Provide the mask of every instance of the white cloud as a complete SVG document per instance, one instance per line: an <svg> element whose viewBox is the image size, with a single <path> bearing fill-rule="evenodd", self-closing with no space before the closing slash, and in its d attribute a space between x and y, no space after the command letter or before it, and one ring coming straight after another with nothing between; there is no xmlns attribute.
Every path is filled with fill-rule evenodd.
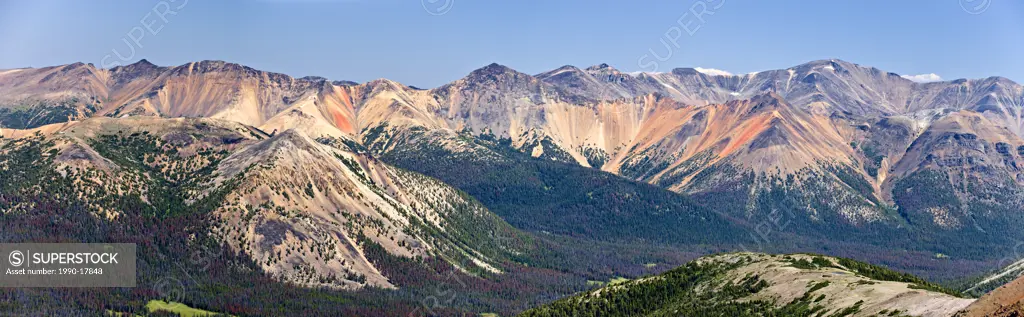
<svg viewBox="0 0 1024 317"><path fill-rule="evenodd" d="M696 67L695 70L702 73L709 75L718 76L733 76L733 74L729 72L717 69L711 68L706 68Z"/></svg>
<svg viewBox="0 0 1024 317"><path fill-rule="evenodd" d="M902 75L901 77L915 82L922 83L942 81L942 79L939 75L932 73L928 74L910 75Z"/></svg>

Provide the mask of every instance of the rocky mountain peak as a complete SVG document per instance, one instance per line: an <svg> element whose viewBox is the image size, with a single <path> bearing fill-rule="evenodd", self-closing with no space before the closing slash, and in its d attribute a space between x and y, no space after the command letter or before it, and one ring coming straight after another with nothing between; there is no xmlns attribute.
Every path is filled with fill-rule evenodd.
<svg viewBox="0 0 1024 317"><path fill-rule="evenodd" d="M565 74L583 74L582 70L575 66L571 65L566 65L556 69L535 75L537 76L534 76L543 80L546 79Z"/></svg>
<svg viewBox="0 0 1024 317"><path fill-rule="evenodd" d="M183 65L177 68L198 73L210 73L215 72L238 73L255 75L261 71L239 64L216 60L202 60L204 61L194 62Z"/></svg>
<svg viewBox="0 0 1024 317"><path fill-rule="evenodd" d="M821 60L816 60L805 63L799 66L805 66L803 65L810 66L860 66L853 63L838 59L819 59Z"/></svg>
<svg viewBox="0 0 1024 317"><path fill-rule="evenodd" d="M338 86L356 86L360 84L357 82L346 80L341 80L339 81L332 81L332 84Z"/></svg>
<svg viewBox="0 0 1024 317"><path fill-rule="evenodd" d="M80 62L70 64L56 67L59 73L63 74L72 75L81 75L85 74L94 73L98 70L90 63L88 64Z"/></svg>
<svg viewBox="0 0 1024 317"><path fill-rule="evenodd" d="M676 68L671 71L672 74L679 76L697 76L701 74L703 74L702 73L693 68Z"/></svg>
<svg viewBox="0 0 1024 317"><path fill-rule="evenodd" d="M498 76L513 75L520 74L520 73L509 67L496 63L492 63L488 65L473 71L469 74L468 78L485 78Z"/></svg>
<svg viewBox="0 0 1024 317"><path fill-rule="evenodd" d="M150 74L154 74L162 70L162 68L152 63L145 59L138 60L138 62L123 66L118 66L111 69L111 71L116 78L129 80Z"/></svg>
<svg viewBox="0 0 1024 317"><path fill-rule="evenodd" d="M489 86L497 84L513 86L532 85L536 78L527 74L519 72L506 66L495 63L493 63L482 68L475 70L463 79L470 87L481 85Z"/></svg>
<svg viewBox="0 0 1024 317"><path fill-rule="evenodd" d="M299 80L305 81L316 82L326 82L327 78L319 76L307 76L299 78Z"/></svg>
<svg viewBox="0 0 1024 317"><path fill-rule="evenodd" d="M600 63L602 64L592 66L587 68L586 70L589 71L615 71L616 69L605 63Z"/></svg>
<svg viewBox="0 0 1024 317"><path fill-rule="evenodd" d="M1010 79L1004 77L998 76L992 76L987 78L984 80L995 84L1012 86L1017 84L1016 82Z"/></svg>
<svg viewBox="0 0 1024 317"><path fill-rule="evenodd" d="M139 61L128 66L145 67L155 67L157 66L146 59L140 59Z"/></svg>

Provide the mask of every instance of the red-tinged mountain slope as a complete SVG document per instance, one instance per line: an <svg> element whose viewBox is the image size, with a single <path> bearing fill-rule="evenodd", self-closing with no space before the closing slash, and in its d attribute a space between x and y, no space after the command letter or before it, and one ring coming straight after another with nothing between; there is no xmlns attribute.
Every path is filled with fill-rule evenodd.
<svg viewBox="0 0 1024 317"><path fill-rule="evenodd" d="M1024 278L1019 278L992 291L986 294L957 314L958 317L1009 317L1024 316Z"/></svg>
<svg viewBox="0 0 1024 317"><path fill-rule="evenodd" d="M799 212L820 221L819 212L835 214L854 224L884 220L915 221L913 214L930 214L928 222L943 228L964 228L949 221L950 213L967 214L974 201L1007 209L1021 201L1021 158L1024 154L1021 138L1022 87L999 77L924 84L914 83L892 73L839 60L821 60L789 68L742 75L709 74L695 69L678 69L666 74L624 74L605 64L584 69L568 66L533 76L494 63L439 88L422 90L384 79L359 84L308 77L298 79L225 62L207 61L162 68L144 61L107 70L83 64L35 69L6 70L0 73L0 123L6 136L27 135L26 129L57 130L49 125L94 116L208 117L230 120L256 127L267 133L296 129L313 138L324 136L355 142L382 153L401 147L412 136L432 138L458 148L458 137L490 138L535 157L597 168L628 178L691 194L743 193L749 203L774 188L797 199ZM943 199L925 200L945 204L942 209L911 198L915 182L923 182L950 189ZM729 208L748 215L770 207L741 203ZM885 208L906 203L903 220ZM932 170L947 175L923 177Z"/></svg>

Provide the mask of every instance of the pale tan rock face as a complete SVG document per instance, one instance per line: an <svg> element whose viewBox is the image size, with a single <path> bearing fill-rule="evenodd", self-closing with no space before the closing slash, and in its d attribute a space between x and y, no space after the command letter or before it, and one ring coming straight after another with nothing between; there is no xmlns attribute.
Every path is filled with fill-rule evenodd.
<svg viewBox="0 0 1024 317"><path fill-rule="evenodd" d="M883 312L901 311L902 315L935 317L950 316L970 305L975 299L960 298L942 293L913 288L911 284L906 283L875 280L859 275L837 264L836 267L820 267L812 269L795 268L788 259L812 261L814 256L797 254L788 256L747 253L740 253L703 258L698 261L734 261L729 258L745 257L754 258L755 262L739 267L729 273L730 278L739 281L750 274L759 276L771 286L754 295L748 300L770 300L780 304L789 303L805 294L816 284L828 285L814 290L812 294L815 299L821 297L817 304L827 307L828 311L837 312L861 302L859 311L852 316L875 316ZM834 258L822 257L834 263L838 263Z"/></svg>
<svg viewBox="0 0 1024 317"><path fill-rule="evenodd" d="M618 301L636 301L654 305L644 308L656 315L672 315L665 313L684 307L671 299L665 301L645 302L641 292L627 292L635 288L643 288L652 284L669 289L679 297L694 298L706 298L707 303L697 300L696 305L726 304L723 300L744 303L756 302L782 308L804 307L811 315L878 316L917 316L940 317L952 316L975 302L974 298L962 298L931 290L911 283L882 280L878 275L857 271L863 269L874 271L878 268L866 268L867 264L843 261L833 257L803 254L776 255L748 252L704 256L687 265L686 270L698 274L667 276L681 273L677 271L614 283L570 298L570 303L599 306L609 304L596 299L602 297L614 298ZM747 292L733 288L746 282L757 283ZM722 292L738 292L743 295L723 296ZM682 282L675 278L686 276L690 281ZM668 279L677 283L664 283Z"/></svg>
<svg viewBox="0 0 1024 317"><path fill-rule="evenodd" d="M414 223L420 223L443 233L451 229L447 228L447 218L452 209L468 206L481 213L488 212L482 207L461 199L456 191L440 182L387 166L373 158L318 143L298 130L287 130L235 153L220 164L221 182L231 179L247 168L237 189L227 197L228 202L218 212L227 230L220 235L240 250L245 250L268 272L306 285L355 287L370 286L395 288L364 254L364 243L359 239L367 239L381 246L391 254L401 257L428 257L439 253L436 248L455 248L485 269L497 272L488 259L472 250L449 245L444 238L426 237ZM339 277L351 275L365 277L365 283L355 283L350 279L342 278L325 282L320 280L332 276ZM301 269L294 269L295 263L301 263Z"/></svg>

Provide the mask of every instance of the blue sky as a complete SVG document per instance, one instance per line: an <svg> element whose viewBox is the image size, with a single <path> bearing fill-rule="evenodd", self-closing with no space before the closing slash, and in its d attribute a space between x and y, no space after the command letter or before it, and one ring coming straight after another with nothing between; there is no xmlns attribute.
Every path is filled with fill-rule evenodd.
<svg viewBox="0 0 1024 317"><path fill-rule="evenodd" d="M0 1L0 69L65 64L79 61L109 66L121 61L114 50L130 62L143 58L160 65L178 65L204 59L223 60L296 76L318 75L335 80L365 81L383 77L428 89L457 79L475 69L496 61L531 75L568 64L584 67L605 62L624 71L655 71L668 71L676 67L699 67L719 69L738 74L787 67L818 59L837 58L902 74L936 74L945 80L1002 76L1024 82L1024 3L1007 0L854 1L810 1L682 0L665 1L619 0L398 0L128 1ZM152 12L176 11L164 15L166 22ZM700 12L709 10L698 19L691 11Z"/></svg>

